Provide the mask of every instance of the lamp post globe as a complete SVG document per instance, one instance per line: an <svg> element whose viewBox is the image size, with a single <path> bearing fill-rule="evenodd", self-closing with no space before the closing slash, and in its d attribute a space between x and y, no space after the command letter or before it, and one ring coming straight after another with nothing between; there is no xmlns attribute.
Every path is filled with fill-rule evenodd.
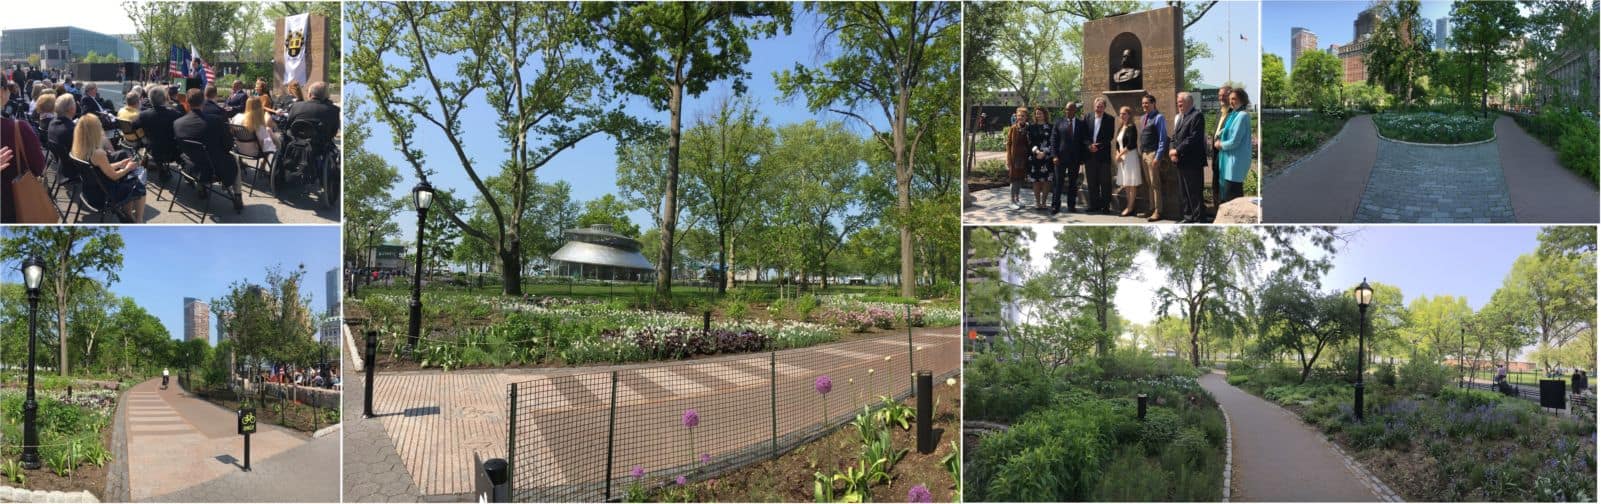
<svg viewBox="0 0 1601 504"><path fill-rule="evenodd" d="M21 264L29 303L28 370L26 395L23 407L23 421L24 425L23 444L20 463L23 468L30 470L39 469L42 465L38 449L39 439L37 420L38 405L36 400L35 381L36 348L37 340L37 308L44 269L44 262L37 256L30 256Z"/></svg>
<svg viewBox="0 0 1601 504"><path fill-rule="evenodd" d="M1362 422L1364 415L1364 387L1365 361L1365 336L1367 328L1367 310L1372 301L1373 290L1364 277L1362 283L1355 288L1354 295L1359 308L1359 331L1358 364L1355 391L1354 413L1357 420Z"/></svg>
<svg viewBox="0 0 1601 504"><path fill-rule="evenodd" d="M412 204L417 213L417 233L415 266L413 274L413 284L408 331L408 354L413 353L420 337L421 310L420 291L423 270L425 250L425 237L424 232L428 209L433 201L434 191L431 185L424 178L412 189Z"/></svg>

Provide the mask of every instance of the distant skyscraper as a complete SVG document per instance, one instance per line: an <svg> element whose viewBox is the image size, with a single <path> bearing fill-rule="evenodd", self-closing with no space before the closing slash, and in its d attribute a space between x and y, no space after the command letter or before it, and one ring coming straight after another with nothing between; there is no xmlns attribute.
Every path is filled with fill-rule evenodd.
<svg viewBox="0 0 1601 504"><path fill-rule="evenodd" d="M201 299L185 297L184 302L184 341L196 340L209 341L209 304Z"/></svg>
<svg viewBox="0 0 1601 504"><path fill-rule="evenodd" d="M219 345L230 338L230 334L226 331L226 325L231 322L232 316L232 312L225 312L218 314L217 327L217 342Z"/></svg>
<svg viewBox="0 0 1601 504"><path fill-rule="evenodd" d="M1441 17L1435 21L1434 37L1435 41L1434 48L1443 50L1449 47L1449 40L1451 24L1448 17Z"/></svg>
<svg viewBox="0 0 1601 504"><path fill-rule="evenodd" d="M1318 43L1317 35L1312 31L1302 27L1292 27L1292 50L1290 66L1293 70L1296 61L1301 54L1306 51L1316 51Z"/></svg>
<svg viewBox="0 0 1601 504"><path fill-rule="evenodd" d="M336 315L340 314L340 290L341 284L340 269L336 267L327 271L325 277L325 292L327 313L330 315Z"/></svg>
<svg viewBox="0 0 1601 504"><path fill-rule="evenodd" d="M1360 12L1353 24L1353 34L1352 41L1355 42L1370 34L1378 21L1378 14L1374 8L1369 8Z"/></svg>

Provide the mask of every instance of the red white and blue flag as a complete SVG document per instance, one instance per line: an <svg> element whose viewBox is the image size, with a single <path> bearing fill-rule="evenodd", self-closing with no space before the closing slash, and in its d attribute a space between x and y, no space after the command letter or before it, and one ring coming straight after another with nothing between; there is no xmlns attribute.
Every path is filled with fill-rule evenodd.
<svg viewBox="0 0 1601 504"><path fill-rule="evenodd" d="M188 74L188 67L190 59L188 50L178 46L172 45L169 50L169 57L168 74L169 78L185 78Z"/></svg>

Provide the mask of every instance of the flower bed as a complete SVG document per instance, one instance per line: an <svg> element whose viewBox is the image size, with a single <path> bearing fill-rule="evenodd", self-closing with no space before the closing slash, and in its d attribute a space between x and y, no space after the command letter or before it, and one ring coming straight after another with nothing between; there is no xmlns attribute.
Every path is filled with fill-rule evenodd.
<svg viewBox="0 0 1601 504"><path fill-rule="evenodd" d="M1361 421L1356 420L1349 385L1310 378L1306 384L1288 383L1282 368L1236 369L1232 365L1230 382L1280 404L1324 431L1408 501L1595 501L1596 426L1592 418L1556 417L1542 413L1536 403L1485 391L1425 384L1424 380L1411 380L1405 367L1399 380L1387 380L1384 370L1369 385L1366 396L1368 410Z"/></svg>
<svg viewBox="0 0 1601 504"><path fill-rule="evenodd" d="M1494 116L1488 117L1465 113L1413 112L1386 112L1374 116L1374 122L1380 135L1390 139L1416 143L1437 144L1457 144L1479 142L1494 138Z"/></svg>
<svg viewBox="0 0 1601 504"><path fill-rule="evenodd" d="M38 394L39 452L43 465L39 471L24 471L18 463L22 449L22 408L26 393L21 390L0 390L0 485L46 490L88 490L98 495L103 491L106 465L112 456L107 446L109 427L118 392L110 390L85 391L68 398L63 394Z"/></svg>

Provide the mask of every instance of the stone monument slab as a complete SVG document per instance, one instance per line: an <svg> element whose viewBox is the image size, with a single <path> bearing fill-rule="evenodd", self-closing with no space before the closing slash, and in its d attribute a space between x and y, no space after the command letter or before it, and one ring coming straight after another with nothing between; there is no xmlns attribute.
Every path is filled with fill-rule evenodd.
<svg viewBox="0 0 1601 504"><path fill-rule="evenodd" d="M1146 93L1154 96L1160 112L1167 118L1169 132L1173 126L1176 93L1183 89L1183 11L1176 6L1155 9L1088 21L1082 27L1084 38L1082 61L1083 74L1082 101L1086 110L1091 110L1094 98L1103 97L1108 101L1107 113L1114 116L1121 107L1128 106L1136 117L1141 114L1140 100ZM1182 209L1176 168L1166 165L1163 170L1161 212L1164 216L1178 217ZM1141 212L1149 212L1153 206L1146 191L1140 191L1137 209Z"/></svg>

